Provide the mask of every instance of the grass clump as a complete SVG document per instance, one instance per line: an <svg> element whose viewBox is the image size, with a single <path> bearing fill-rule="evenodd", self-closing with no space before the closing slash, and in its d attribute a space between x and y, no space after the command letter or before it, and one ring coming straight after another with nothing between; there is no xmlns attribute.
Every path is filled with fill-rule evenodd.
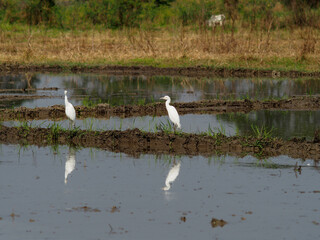
<svg viewBox="0 0 320 240"><path fill-rule="evenodd" d="M68 139L71 139L76 136L80 136L84 134L84 132L81 132L81 131L80 127L76 127L71 129L68 131ZM87 130L88 132L93 130Z"/></svg>
<svg viewBox="0 0 320 240"><path fill-rule="evenodd" d="M264 125L260 127L256 125L251 124L251 128L253 132L254 137L256 137L258 139L266 139L264 140L272 138L272 133L274 130L274 128L269 129L265 126Z"/></svg>
<svg viewBox="0 0 320 240"><path fill-rule="evenodd" d="M244 137L243 136L244 140L242 144L245 147L252 147L257 148L255 152L255 155L259 158L263 157L263 151L266 146L275 139L272 136L273 128L269 129L267 127L263 126L260 127L252 124L251 126L252 132L253 130L253 135Z"/></svg>
<svg viewBox="0 0 320 240"><path fill-rule="evenodd" d="M58 140L60 134L66 130L59 124L55 122L51 124L48 127L48 128L50 131L47 137L48 142L51 143L56 143Z"/></svg>
<svg viewBox="0 0 320 240"><path fill-rule="evenodd" d="M155 129L159 131L161 131L168 135L169 134L173 134L171 133L178 135L182 135L182 133L181 129L175 129L169 120L167 118L167 123L160 122L158 125L157 123Z"/></svg>
<svg viewBox="0 0 320 240"><path fill-rule="evenodd" d="M32 122L24 121L23 122L19 122L18 128L20 129L19 133L23 135L25 138L28 135L32 127Z"/></svg>

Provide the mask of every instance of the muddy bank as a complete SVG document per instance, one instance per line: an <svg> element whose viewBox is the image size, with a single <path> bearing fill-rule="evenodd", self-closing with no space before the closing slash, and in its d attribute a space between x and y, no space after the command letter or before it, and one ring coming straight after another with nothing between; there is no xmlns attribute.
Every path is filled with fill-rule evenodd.
<svg viewBox="0 0 320 240"><path fill-rule="evenodd" d="M122 131L102 131L68 130L48 128L37 128L9 127L1 126L0 131L0 144L18 144L44 146L57 144L60 145L74 145L80 147L91 147L105 149L109 151L122 152L134 156L138 156L141 154L160 154L201 155L207 156L223 154L242 156L250 154L260 158L283 155L287 155L293 158L310 159L318 160L320 157L320 145L317 137L314 141L296 140L286 141L279 139L274 139L256 138L251 136L245 137L227 137L223 135L209 136L194 134L179 133L179 134L159 132L160 133L153 133L143 132L137 129Z"/></svg>
<svg viewBox="0 0 320 240"><path fill-rule="evenodd" d="M0 105L2 101L3 102L8 101L27 100L39 99L48 98L56 98L56 97L45 95L25 96L27 95L0 95Z"/></svg>
<svg viewBox="0 0 320 240"><path fill-rule="evenodd" d="M56 91L59 89L56 87L46 87L44 88L28 88L12 89L0 89L0 93L30 93L36 93L38 91ZM16 97L16 95L12 95L11 97ZM8 98L3 98L3 100L5 100ZM4 97L5 96L0 96L0 97ZM10 97L9 95L8 97Z"/></svg>
<svg viewBox="0 0 320 240"><path fill-rule="evenodd" d="M82 72L93 73L100 73L116 75L144 75L148 76L159 75L182 76L195 77L213 76L226 77L292 77L290 78L309 76L316 77L320 77L320 72L311 72L289 71L260 70L248 69L241 69L243 68L235 69L219 68L201 67L197 66L193 67L184 67L160 68L149 66L112 66L108 65L98 66L84 66L50 65L29 65L9 63L2 63L0 66L0 73L41 72L73 72L78 73Z"/></svg>
<svg viewBox="0 0 320 240"><path fill-rule="evenodd" d="M238 100L234 101L228 100L208 100L196 102L182 103L175 103L173 104L177 109L180 115L193 113L194 114L209 113L216 114L236 112L243 113L247 113L251 111L264 110L320 110L320 96L301 96L288 99L262 101L258 100ZM124 117L143 116L147 115L154 116L161 116L167 114L164 102L152 103L154 104L140 105L111 106L108 104L100 104L94 107L76 106L77 117L80 118L94 117L99 118L108 118L112 116ZM23 107L12 109L0 109L0 120L5 121L17 119L18 120L52 119L65 119L64 106L62 105L56 105L44 108L27 108Z"/></svg>

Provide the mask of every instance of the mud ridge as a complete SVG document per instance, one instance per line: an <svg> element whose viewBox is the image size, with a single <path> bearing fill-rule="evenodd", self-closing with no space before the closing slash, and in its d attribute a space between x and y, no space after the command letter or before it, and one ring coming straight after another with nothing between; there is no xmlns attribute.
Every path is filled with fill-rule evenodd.
<svg viewBox="0 0 320 240"><path fill-rule="evenodd" d="M28 88L12 89L0 89L0 93L26 93L35 92L40 90L41 91L57 91L60 89L56 87L45 87L43 88ZM12 97L16 97L14 94ZM2 95L1 97L3 97ZM6 99L5 97L4 99Z"/></svg>
<svg viewBox="0 0 320 240"><path fill-rule="evenodd" d="M193 156L198 155L209 156L226 154L238 156L253 155L259 158L263 158L282 155L287 155L293 158L310 159L318 160L320 157L320 146L319 141L308 141L301 139L295 139L288 141L274 138L270 139L259 139L251 136L243 137L227 137L223 135L211 136L195 134L175 133L168 134L163 132L153 133L143 132L138 129L119 131L115 130L111 131L64 130L55 130L48 128L34 128L10 127L0 126L0 144L17 144L42 146L55 145L71 145L81 147L90 147L104 149L109 151L125 153L136 157L142 154L173 154Z"/></svg>
<svg viewBox="0 0 320 240"><path fill-rule="evenodd" d="M298 96L287 99L259 101L260 100L238 100L234 101L228 100L209 100L185 103L175 103L173 104L177 109L180 115L195 113L196 114L208 113L213 114L230 113L232 112L247 113L251 111L264 110L320 110L320 96ZM134 105L112 106L108 104L100 104L94 107L76 106L77 118L85 118L89 117L104 118L109 118L113 116L123 117L122 118L138 116L144 116L148 115L153 116L161 116L167 114L164 103L159 102L145 105ZM63 105L55 105L50 107L30 108L21 107L13 109L0 109L0 121L15 120L13 119L19 120L64 119L66 118Z"/></svg>
<svg viewBox="0 0 320 240"><path fill-rule="evenodd" d="M30 65L14 63L2 63L0 66L0 72L8 73L23 72L56 72L69 71L77 73L80 72L87 72L102 73L116 75L144 75L148 76L159 75L184 76L193 77L216 76L223 77L292 77L290 78L307 76L314 77L320 77L320 72L285 71L263 70L247 69L241 68L235 69L203 67L198 66L192 67L174 67L160 68L149 66L116 66L112 65L94 66L78 66L56 65Z"/></svg>
<svg viewBox="0 0 320 240"><path fill-rule="evenodd" d="M4 101L9 101L26 100L38 99L49 98L55 98L57 97L45 95L36 95L32 96L20 95L0 95L0 103Z"/></svg>

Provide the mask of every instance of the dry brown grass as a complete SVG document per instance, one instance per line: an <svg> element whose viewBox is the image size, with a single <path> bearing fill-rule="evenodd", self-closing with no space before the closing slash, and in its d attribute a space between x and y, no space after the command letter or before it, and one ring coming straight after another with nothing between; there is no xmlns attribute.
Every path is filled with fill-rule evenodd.
<svg viewBox="0 0 320 240"><path fill-rule="evenodd" d="M28 31L0 30L0 62L8 62L42 64L122 64L129 64L141 59L141 64L158 64L163 66L198 65L233 67L266 68L278 67L283 68L288 67L294 68L295 64L304 70L319 71L320 61L320 51L319 30L307 29L298 29L291 32L285 31L259 31L251 32L244 29L237 32L233 36L229 33L225 33L219 28L212 30L204 29L198 32L182 27L174 30L152 31L127 29L120 31L113 31L109 30L99 31L95 30L83 32L60 32L56 30L46 30L35 29Z"/></svg>

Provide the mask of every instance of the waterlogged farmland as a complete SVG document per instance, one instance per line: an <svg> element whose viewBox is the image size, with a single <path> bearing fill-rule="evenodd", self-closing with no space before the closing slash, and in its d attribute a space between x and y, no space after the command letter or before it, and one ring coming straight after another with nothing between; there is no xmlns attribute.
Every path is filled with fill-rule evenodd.
<svg viewBox="0 0 320 240"><path fill-rule="evenodd" d="M211 131L229 136L234 136L239 135L243 136L253 134L256 127L260 129L264 127L272 132L273 135L288 140L294 137L312 139L316 130L320 129L320 122L316 120L320 119L320 111L276 111L263 110L247 113L229 113L213 115L214 114L186 114L179 117L182 125L181 131L187 133L194 133L199 134ZM99 131L112 130L125 130L137 128L142 131L153 132L157 132L162 129L164 125L170 125L169 121L167 116L141 116L139 117L133 117L123 118L119 117L99 118L90 118L78 119L74 122L79 129ZM56 124L66 129L70 129L70 123L68 119L59 120L43 120L35 120L23 121L19 120L11 121L4 121L2 125L10 127L20 127L22 126L47 128Z"/></svg>
<svg viewBox="0 0 320 240"><path fill-rule="evenodd" d="M58 75L37 73L39 74L26 74L4 75L0 76L0 93L1 98L0 107L5 108L9 108L22 106L31 108L36 107L46 107L58 104L63 104L64 97L63 90L68 89L71 98L74 105L92 105L100 103L106 103L117 106L127 104L136 104L141 105L149 103L160 102L159 98L165 95L170 95L173 102L190 102L211 99L223 99L227 100L246 99L257 99L257 100L286 98L294 96L320 94L320 82L315 78L292 79L272 78L215 78L203 77L197 78L162 76L113 76L93 74L62 74ZM11 95L7 102L4 95Z"/></svg>
<svg viewBox="0 0 320 240"><path fill-rule="evenodd" d="M192 239L196 238L231 239L254 239L287 238L316 239L320 237L319 230L320 223L319 212L320 187L316 184L320 179L319 160L320 156L319 119L320 101L319 97L320 87L319 79L311 78L294 79L280 78L230 78L155 76L131 76L92 74L55 74L30 73L5 75L0 76L0 112L1 116L0 141L1 202L0 227L0 236L6 239L77 239L81 238L104 239ZM163 102L159 98L169 94L180 115L182 129L175 132L170 124ZM76 107L77 117L73 128L64 113L64 90L68 90L68 99Z"/></svg>

